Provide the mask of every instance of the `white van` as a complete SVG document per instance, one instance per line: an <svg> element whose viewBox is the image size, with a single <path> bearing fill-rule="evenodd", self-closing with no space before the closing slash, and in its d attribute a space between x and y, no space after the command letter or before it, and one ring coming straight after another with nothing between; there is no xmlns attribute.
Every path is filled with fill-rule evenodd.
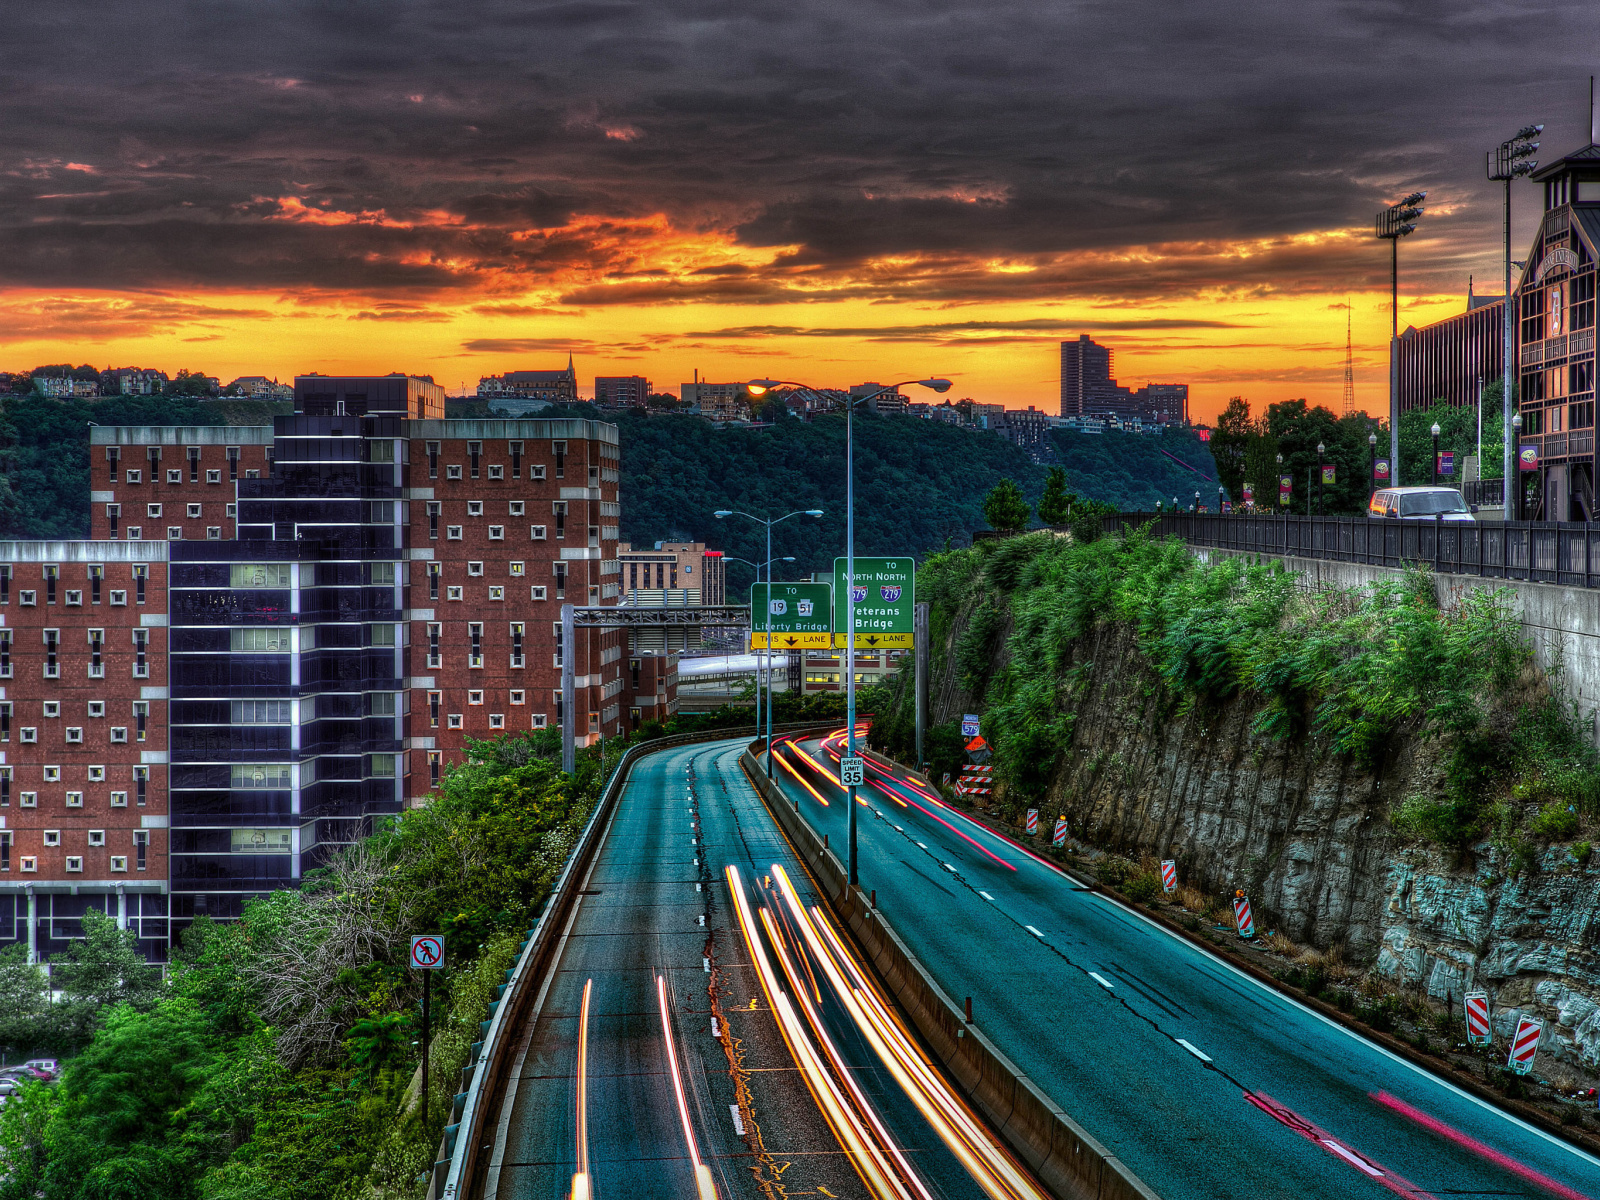
<svg viewBox="0 0 1600 1200"><path fill-rule="evenodd" d="M1386 488L1375 491L1369 504L1368 517L1417 520L1474 521L1477 505L1467 505L1459 490L1447 487L1418 486Z"/></svg>

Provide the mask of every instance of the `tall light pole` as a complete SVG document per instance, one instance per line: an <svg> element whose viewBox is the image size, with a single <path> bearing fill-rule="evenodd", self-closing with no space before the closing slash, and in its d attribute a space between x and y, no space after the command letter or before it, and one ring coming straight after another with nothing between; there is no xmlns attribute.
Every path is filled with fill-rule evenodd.
<svg viewBox="0 0 1600 1200"><path fill-rule="evenodd" d="M1497 148L1486 153L1487 179L1504 183L1504 279L1502 395L1504 443L1503 454L1504 502L1509 515L1511 485L1517 452L1510 434L1514 409L1513 392L1513 337L1518 325L1511 287L1511 180L1531 174L1539 165L1531 157L1539 149L1539 142L1530 140L1542 133L1542 123L1524 127Z"/></svg>
<svg viewBox="0 0 1600 1200"><path fill-rule="evenodd" d="M1392 317L1390 383L1391 462L1390 483L1397 486L1402 482L1399 475L1398 398L1399 385L1398 362L1398 241L1416 230L1416 221L1422 214L1421 204L1427 192L1414 192L1376 215L1376 236L1391 241L1391 303Z"/></svg>
<svg viewBox="0 0 1600 1200"><path fill-rule="evenodd" d="M850 591L854 585L853 441L853 410L856 405L913 383L943 394L953 386L949 379L931 378L908 380L886 385L873 392L845 400L847 424L846 455L847 516L846 608L848 616L846 626L847 751L850 758L856 757L856 694L854 663L855 637L855 603ZM848 829L848 881L851 886L858 884L856 788L851 784L847 789ZM776 386L793 386L817 394L818 390L805 384L786 380L759 379L749 381L746 388L757 397Z"/></svg>
<svg viewBox="0 0 1600 1200"><path fill-rule="evenodd" d="M1432 484L1437 487L1439 479L1439 458L1438 443L1441 432L1441 427L1436 421L1431 427L1433 458Z"/></svg>
<svg viewBox="0 0 1600 1200"><path fill-rule="evenodd" d="M1518 444L1519 458L1513 463L1514 475L1508 475L1505 482L1506 489L1505 496L1508 519L1517 520L1521 517L1522 500L1524 488L1521 481L1520 458L1520 435L1523 421L1519 411L1511 416L1509 441ZM1515 502L1513 507L1512 500L1512 489L1513 477L1515 481Z"/></svg>
<svg viewBox="0 0 1600 1200"><path fill-rule="evenodd" d="M770 668L770 602L771 564L773 560L771 543L772 527L794 517L805 516L820 518L825 514L822 509L796 510L776 519L767 519L737 510L716 510L713 515L719 520L734 515L742 516L766 527L766 545L767 591L764 604L764 622L767 634L767 644L762 661ZM769 779L772 773L771 728L772 687L769 673L768 687L766 769ZM757 728L759 737L761 724L758 687ZM790 558L784 561L794 561Z"/></svg>
<svg viewBox="0 0 1600 1200"><path fill-rule="evenodd" d="M768 716L767 735L770 742L771 731L772 683L770 660L770 620L768 620L768 639L767 654L763 656L764 667L758 667L757 684L756 728L759 737L762 726L760 676L764 668L767 678L767 708ZM751 567L757 571L756 582L760 582L761 565L741 558L724 556L723 562L738 562ZM770 604L771 564L775 561L792 562L796 561L792 555L776 559L769 559L766 564L768 588L767 597ZM755 588L753 584L751 597L753 611L755 604Z"/></svg>
<svg viewBox="0 0 1600 1200"><path fill-rule="evenodd" d="M1317 504L1317 513L1319 517L1323 515L1324 465L1324 459L1326 448L1324 443L1320 442L1317 446L1318 462L1318 471L1316 484Z"/></svg>
<svg viewBox="0 0 1600 1200"><path fill-rule="evenodd" d="M1376 491L1376 480L1375 459L1377 436L1375 431L1369 431L1368 441L1369 445L1369 502L1372 492Z"/></svg>

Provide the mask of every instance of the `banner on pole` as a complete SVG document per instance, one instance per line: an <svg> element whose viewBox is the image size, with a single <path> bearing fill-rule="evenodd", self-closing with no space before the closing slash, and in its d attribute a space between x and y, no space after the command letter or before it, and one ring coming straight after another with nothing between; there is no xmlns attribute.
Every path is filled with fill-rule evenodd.
<svg viewBox="0 0 1600 1200"><path fill-rule="evenodd" d="M1322 482L1324 486L1336 484L1336 467L1332 464L1324 464L1321 469Z"/></svg>
<svg viewBox="0 0 1600 1200"><path fill-rule="evenodd" d="M1437 471L1440 476L1453 476L1455 472L1455 451L1439 451L1437 458Z"/></svg>
<svg viewBox="0 0 1600 1200"><path fill-rule="evenodd" d="M1520 446L1519 453L1519 466L1521 471L1526 472L1536 471L1540 469L1538 444L1526 443Z"/></svg>
<svg viewBox="0 0 1600 1200"><path fill-rule="evenodd" d="M1292 477L1287 475L1279 477L1279 504L1285 506L1290 505L1292 488Z"/></svg>
<svg viewBox="0 0 1600 1200"><path fill-rule="evenodd" d="M1375 482L1379 484L1387 483L1390 477L1390 464L1388 458L1379 458L1374 461L1373 472Z"/></svg>

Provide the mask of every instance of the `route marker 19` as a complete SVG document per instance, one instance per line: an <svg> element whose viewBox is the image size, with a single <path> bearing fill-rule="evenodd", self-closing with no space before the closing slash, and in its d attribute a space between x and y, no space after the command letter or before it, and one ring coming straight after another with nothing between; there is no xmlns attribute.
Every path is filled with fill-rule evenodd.
<svg viewBox="0 0 1600 1200"><path fill-rule="evenodd" d="M1524 1015L1519 1020L1508 1060L1508 1067L1518 1075L1526 1075L1532 1068L1542 1030L1542 1021Z"/></svg>
<svg viewBox="0 0 1600 1200"><path fill-rule="evenodd" d="M1034 809L1028 809L1026 815L1026 831L1029 836L1036 836L1038 831L1038 810Z"/></svg>
<svg viewBox="0 0 1600 1200"><path fill-rule="evenodd" d="M441 935L418 935L411 938L409 959L411 968L436 970L443 968L443 940Z"/></svg>
<svg viewBox="0 0 1600 1200"><path fill-rule="evenodd" d="M1067 821L1064 815L1060 815L1056 821L1053 832L1052 847L1063 847L1067 840Z"/></svg>
<svg viewBox="0 0 1600 1200"><path fill-rule="evenodd" d="M841 759L840 768L840 785L846 787L857 786L865 786L865 759L861 756L846 756Z"/></svg>
<svg viewBox="0 0 1600 1200"><path fill-rule="evenodd" d="M1176 890L1177 885L1176 864L1174 860L1163 860L1161 864L1161 874L1163 890L1169 893Z"/></svg>
<svg viewBox="0 0 1600 1200"><path fill-rule="evenodd" d="M1467 993L1465 1000L1467 1031L1468 1044L1486 1046L1492 1044L1489 999L1486 992L1480 990Z"/></svg>
<svg viewBox="0 0 1600 1200"><path fill-rule="evenodd" d="M1247 939L1254 937L1253 917L1248 897L1241 895L1234 899L1233 903L1236 919L1236 924L1239 935Z"/></svg>

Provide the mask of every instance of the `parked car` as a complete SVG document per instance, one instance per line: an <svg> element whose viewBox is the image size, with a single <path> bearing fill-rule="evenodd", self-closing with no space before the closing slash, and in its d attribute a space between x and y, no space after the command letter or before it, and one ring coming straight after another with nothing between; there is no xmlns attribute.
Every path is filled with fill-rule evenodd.
<svg viewBox="0 0 1600 1200"><path fill-rule="evenodd" d="M48 1082L54 1078L53 1074L26 1064L21 1064L0 1069L0 1081L12 1080L18 1083L34 1080L42 1082Z"/></svg>
<svg viewBox="0 0 1600 1200"><path fill-rule="evenodd" d="M24 1065L46 1073L52 1077L60 1074L59 1061L53 1058L37 1058L27 1061Z"/></svg>
<svg viewBox="0 0 1600 1200"><path fill-rule="evenodd" d="M1468 505L1459 490L1447 487L1417 486L1380 489L1374 493L1369 504L1369 517L1414 520L1472 521L1477 510L1477 505Z"/></svg>

